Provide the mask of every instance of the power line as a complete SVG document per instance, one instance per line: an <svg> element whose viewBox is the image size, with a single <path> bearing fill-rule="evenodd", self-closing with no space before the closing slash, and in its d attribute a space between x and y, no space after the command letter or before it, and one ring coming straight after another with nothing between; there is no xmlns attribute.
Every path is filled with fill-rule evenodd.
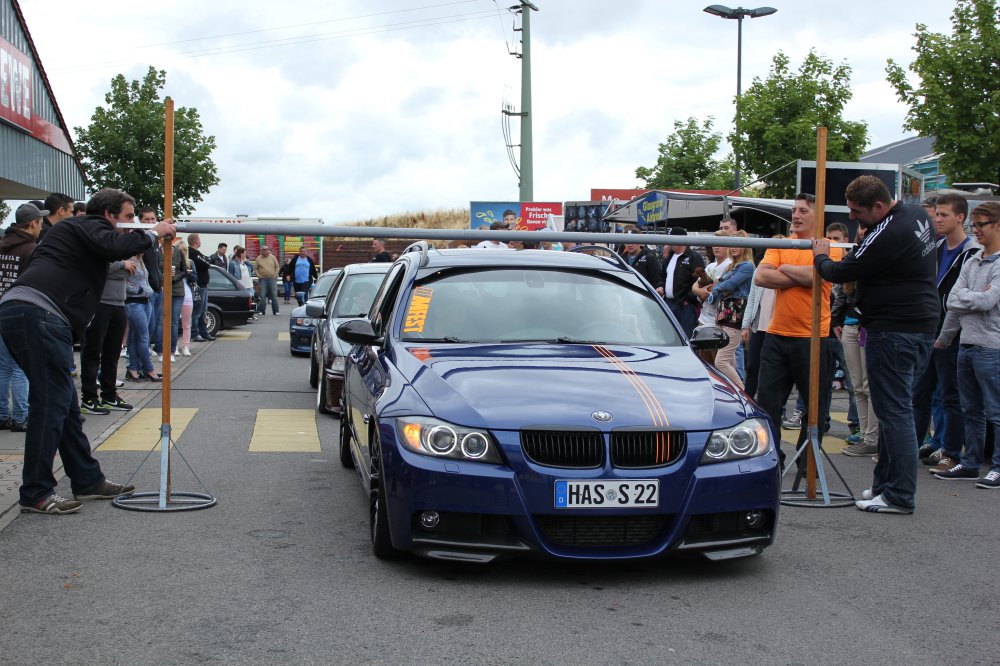
<svg viewBox="0 0 1000 666"><path fill-rule="evenodd" d="M170 54L170 56L182 58L191 58L259 50L289 46L294 46L338 39L461 22L492 17L493 10L453 15L449 17L437 17L364 28L356 28L316 35L284 38L186 51ZM59 73L72 73L112 67L119 67L135 63L138 61L107 61L98 63L94 63L53 70Z"/></svg>

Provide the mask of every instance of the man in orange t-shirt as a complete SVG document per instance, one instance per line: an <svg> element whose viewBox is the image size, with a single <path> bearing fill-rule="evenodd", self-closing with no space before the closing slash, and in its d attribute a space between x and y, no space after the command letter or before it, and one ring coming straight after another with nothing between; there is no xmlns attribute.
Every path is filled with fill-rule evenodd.
<svg viewBox="0 0 1000 666"><path fill-rule="evenodd" d="M776 436L776 441L780 441L781 414L792 388L797 388L803 397L809 393L810 346L812 310L813 255L811 250L783 249L768 249L755 272L755 283L759 286L774 289L776 295L773 315L762 345L756 401L771 417ZM821 434L825 430L828 416L831 369L829 344L831 283L823 282L821 312L820 394L818 422ZM817 221L815 215L815 198L808 194L798 194L792 212L791 237L798 239L812 239ZM797 445L801 446L806 441L808 420L804 414ZM779 446L779 455L784 466L785 457ZM838 258L842 256L842 250L834 249ZM803 456L798 461L800 467L805 463Z"/></svg>

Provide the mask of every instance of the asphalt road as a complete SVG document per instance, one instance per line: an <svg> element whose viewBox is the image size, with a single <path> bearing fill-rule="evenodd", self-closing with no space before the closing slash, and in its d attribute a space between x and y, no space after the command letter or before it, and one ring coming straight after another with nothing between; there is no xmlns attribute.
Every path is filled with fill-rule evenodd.
<svg viewBox="0 0 1000 666"><path fill-rule="evenodd" d="M336 455L337 421L324 415L316 417L322 452L249 452L261 409L310 409L315 398L307 383L308 360L289 357L287 342L277 340L288 318L269 316L244 328L250 339L214 342L178 377L172 399L174 407L198 410L177 441L188 461L219 502L213 509L177 514L136 513L93 501L73 516L19 515L0 534L0 664L360 663L937 664L1000 663L1000 604L988 573L996 568L1000 494L975 489L971 483L936 481L922 470L916 512L913 516L872 515L848 509L782 508L777 543L757 559L724 563L668 560L633 564L578 564L514 561L483 567L406 559L386 564L369 554L367 503L353 472L341 468ZM124 480L139 467L144 451L97 450L107 475ZM871 461L833 457L858 494L870 478ZM152 456L135 477L141 491L158 488L158 456ZM174 490L199 490L199 486L174 456Z"/></svg>

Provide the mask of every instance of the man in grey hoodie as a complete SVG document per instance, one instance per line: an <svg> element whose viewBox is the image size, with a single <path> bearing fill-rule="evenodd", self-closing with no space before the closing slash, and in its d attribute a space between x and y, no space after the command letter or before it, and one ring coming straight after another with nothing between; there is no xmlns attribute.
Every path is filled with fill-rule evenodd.
<svg viewBox="0 0 1000 666"><path fill-rule="evenodd" d="M136 272L136 265L130 260L110 262L107 277L98 308L93 319L87 327L85 339L81 352L81 412L92 414L108 414L112 410L131 410L133 406L118 396L116 388L117 372L122 342L126 328L125 302L126 292L125 276ZM98 369L100 380L100 399L98 395Z"/></svg>
<svg viewBox="0 0 1000 666"><path fill-rule="evenodd" d="M935 477L946 480L974 480L978 489L1000 489L1000 447L995 447L991 466L985 477L980 480L979 469L983 462L987 418L993 424L994 432L1000 432L1000 202L985 202L972 211L974 235L982 247L964 265L948 298L948 309L944 325L935 344L936 348L946 348L961 327L958 363L959 392L965 419L965 452L960 462L948 470L935 473Z"/></svg>

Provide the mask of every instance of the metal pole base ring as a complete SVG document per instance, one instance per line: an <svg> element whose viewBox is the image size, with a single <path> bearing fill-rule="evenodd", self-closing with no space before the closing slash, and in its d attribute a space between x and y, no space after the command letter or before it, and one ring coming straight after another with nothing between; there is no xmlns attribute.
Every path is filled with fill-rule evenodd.
<svg viewBox="0 0 1000 666"><path fill-rule="evenodd" d="M171 512L203 509L214 506L217 502L217 498L209 494L171 491L170 498L165 507L159 507L160 492L140 492L127 495L122 495L112 500L112 505L122 509L137 511L156 512Z"/></svg>

